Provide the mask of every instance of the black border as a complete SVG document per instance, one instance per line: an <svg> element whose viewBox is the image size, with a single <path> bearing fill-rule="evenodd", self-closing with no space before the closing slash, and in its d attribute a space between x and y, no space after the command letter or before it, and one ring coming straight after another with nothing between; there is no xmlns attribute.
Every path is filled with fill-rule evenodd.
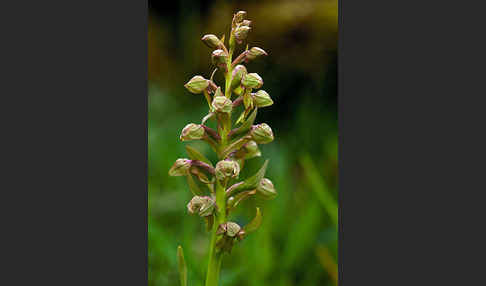
<svg viewBox="0 0 486 286"><path fill-rule="evenodd" d="M2 160L5 172L2 178L2 192L14 198L2 200L2 211L12 208L2 216L9 222L2 229L2 257L5 267L0 278L0 285L147 285L147 49L148 1L85 1L79 2L47 1L28 3L24 1L8 3L13 7L1 6L3 36L1 50L4 79L1 86L3 98L10 102L3 104L6 128L2 128L2 141L9 146L2 148L5 153Z"/></svg>
<svg viewBox="0 0 486 286"><path fill-rule="evenodd" d="M2 66L4 77L1 86L4 126L2 130L3 158L2 194L14 197L4 200L2 238L6 240L1 258L8 263L1 276L1 285L29 284L70 285L147 285L147 1L85 1L76 3L61 1L10 2L17 7L2 7ZM338 68L340 221L339 264L340 285L346 280L349 285L430 285L470 284L483 280L478 265L470 263L466 254L477 254L484 243L476 230L482 230L482 201L472 196L485 190L480 167L474 166L467 160L482 163L484 144L480 137L484 132L483 105L472 100L484 95L484 84L479 79L484 72L475 70L484 56L482 46L469 39L481 39L484 17L473 14L484 10L467 5L425 2L367 1L345 1L339 0L339 57Z"/></svg>

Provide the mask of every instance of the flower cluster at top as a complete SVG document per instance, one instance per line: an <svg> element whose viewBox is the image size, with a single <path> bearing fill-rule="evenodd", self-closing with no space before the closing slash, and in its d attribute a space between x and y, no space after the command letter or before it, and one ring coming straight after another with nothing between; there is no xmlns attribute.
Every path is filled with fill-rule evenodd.
<svg viewBox="0 0 486 286"><path fill-rule="evenodd" d="M208 230L212 230L217 240L216 245L217 251L231 251L235 241L242 240L247 234L256 230L260 225L262 218L261 211L257 207L255 219L243 227L234 222L227 220L232 211L243 201L253 196L259 196L266 199L274 198L277 194L273 184L269 179L264 177L269 160L252 176L244 180L239 179L240 170L244 167L245 160L261 156L258 144L267 144L274 140L273 131L267 123L255 124L257 110L272 105L273 101L269 94L261 88L264 80L256 73L249 73L244 64L267 55L263 49L256 47L247 48L233 60L233 56L236 46L244 43L251 29L251 21L246 19L246 12L240 11L234 15L227 48L224 35L221 39L211 33L202 37L202 42L212 49L211 60L215 68L209 79L199 75L192 77L184 86L191 93L204 95L209 107L208 114L203 117L200 123L189 123L181 130L180 141L202 140L207 143L217 155L219 161L215 165L196 149L186 144L186 148L189 158L177 159L168 174L172 176L185 176L194 196L187 205L187 211L191 214L196 214L205 219ZM216 71L223 72L225 80L224 87L216 85L213 78ZM214 127L210 127L210 123L214 123Z"/></svg>

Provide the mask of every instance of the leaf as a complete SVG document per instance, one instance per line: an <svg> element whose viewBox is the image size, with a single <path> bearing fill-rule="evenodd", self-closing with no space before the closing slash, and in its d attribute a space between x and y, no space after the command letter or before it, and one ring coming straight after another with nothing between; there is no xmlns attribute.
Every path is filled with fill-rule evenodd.
<svg viewBox="0 0 486 286"><path fill-rule="evenodd" d="M202 195L203 193L200 189L196 182L195 181L192 174L190 173L186 176L188 184L193 195Z"/></svg>
<svg viewBox="0 0 486 286"><path fill-rule="evenodd" d="M256 210L256 214L252 221L244 227L244 229L246 233L250 233L256 231L260 226L262 222L262 216L259 208L257 206Z"/></svg>
<svg viewBox="0 0 486 286"><path fill-rule="evenodd" d="M234 135L235 135L243 133L249 130L253 124L255 120L257 113L257 109L255 106L254 110L249 116L246 120L241 126L234 130L233 136Z"/></svg>
<svg viewBox="0 0 486 286"><path fill-rule="evenodd" d="M264 177L269 160L267 159L262 166L259 171L252 176L252 177L246 179L243 183L239 188L244 189L251 189L256 188L258 184Z"/></svg>
<svg viewBox="0 0 486 286"><path fill-rule="evenodd" d="M250 105L254 102L253 101L249 92L245 92L243 96L243 102L246 110L247 108L248 110L248 108L252 106Z"/></svg>
<svg viewBox="0 0 486 286"><path fill-rule="evenodd" d="M334 225L338 225L338 205L336 201L330 191L326 183L319 172L317 168L312 161L310 156L307 154L305 154L300 158L301 164L304 168L304 175L311 189L316 196L316 198L321 204L324 209L328 214L334 224Z"/></svg>
<svg viewBox="0 0 486 286"><path fill-rule="evenodd" d="M187 286L187 267L185 261L182 247L179 245L177 250L178 266L179 274L180 278L180 282L181 286Z"/></svg>
<svg viewBox="0 0 486 286"><path fill-rule="evenodd" d="M209 184L211 183L206 175L200 171L200 170L196 168L192 168L191 171L191 173L198 177L199 181L205 184Z"/></svg>
<svg viewBox="0 0 486 286"><path fill-rule="evenodd" d="M230 153L239 149L251 139L249 136L245 136L231 143L227 146L225 150L223 150L222 155L223 158L226 158Z"/></svg>
<svg viewBox="0 0 486 286"><path fill-rule="evenodd" d="M269 160L267 159L257 173L256 172L253 176L248 178L242 182L238 183L227 195L227 197L232 196L241 191L252 189L255 189L260 181L264 178Z"/></svg>
<svg viewBox="0 0 486 286"><path fill-rule="evenodd" d="M196 149L188 145L185 146L187 152L189 156L192 160L198 160L204 162L208 164L212 167L214 167L210 160L208 159L201 153Z"/></svg>
<svg viewBox="0 0 486 286"><path fill-rule="evenodd" d="M242 124L244 120L245 111L243 111L240 115L235 123L235 125L241 122Z"/></svg>
<svg viewBox="0 0 486 286"><path fill-rule="evenodd" d="M214 221L214 216L212 215L210 216L208 216L204 217L206 225L206 229L207 231L211 231Z"/></svg>
<svg viewBox="0 0 486 286"><path fill-rule="evenodd" d="M235 198L234 199L230 206L232 209L237 207L239 203L240 203L248 198L252 195L256 194L256 189L252 189L254 190L242 192L233 197Z"/></svg>

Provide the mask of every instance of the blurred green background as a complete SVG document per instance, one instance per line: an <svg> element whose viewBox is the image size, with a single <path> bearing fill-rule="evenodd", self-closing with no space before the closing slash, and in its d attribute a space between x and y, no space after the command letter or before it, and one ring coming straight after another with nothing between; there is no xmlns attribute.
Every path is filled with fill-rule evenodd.
<svg viewBox="0 0 486 286"><path fill-rule="evenodd" d="M260 109L256 123L268 122L275 133L275 142L261 146L262 157L248 160L239 178L255 173L266 158L271 159L266 177L272 180L278 192L277 198L270 201L246 200L230 219L244 225L254 217L256 205L262 209L263 223L260 229L235 246L231 255L224 257L220 285L224 286L261 285L337 285L337 174L337 42L338 0L310 1L204 1L183 0L172 3L165 1L149 1L148 63L149 99L148 129L149 133L148 183L149 191L148 226L149 286L179 285L175 250L179 244L183 246L188 267L189 286L204 285L209 236L200 217L187 215L186 205L192 196L183 177L168 177L168 170L176 159L187 157L184 148L185 143L197 147L212 160L216 158L207 146L196 142L184 143L179 141L180 130L188 123L199 122L207 112L207 105L203 96L189 93L183 86L193 75L199 74L208 78L213 68L210 62L210 50L199 39L205 34L212 33L217 35L228 34L233 13L244 9L252 23L252 30L248 37L248 45L262 47L269 55L246 65L249 72L257 72L264 80L264 88L276 102L273 106ZM223 77L219 74L214 78L217 83L223 83Z"/></svg>

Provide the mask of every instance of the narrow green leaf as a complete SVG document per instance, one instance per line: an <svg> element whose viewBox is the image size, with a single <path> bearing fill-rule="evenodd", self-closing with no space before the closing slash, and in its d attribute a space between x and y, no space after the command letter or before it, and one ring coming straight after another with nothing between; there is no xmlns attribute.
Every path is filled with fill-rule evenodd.
<svg viewBox="0 0 486 286"><path fill-rule="evenodd" d="M198 160L204 162L208 164L212 167L214 167L210 160L205 157L205 156L196 149L188 145L185 146L187 152L189 156L192 160Z"/></svg>
<svg viewBox="0 0 486 286"><path fill-rule="evenodd" d="M236 129L235 128L234 135L235 135L243 133L249 130L253 124L255 120L257 113L257 108L255 107L253 111L242 125Z"/></svg>
<svg viewBox="0 0 486 286"><path fill-rule="evenodd" d="M226 148L222 153L222 157L224 158L230 154L232 152L239 149L245 144L252 139L248 136L245 136L233 142L228 146Z"/></svg>
<svg viewBox="0 0 486 286"><path fill-rule="evenodd" d="M192 174L190 173L185 177L187 178L187 182L193 195L202 195L203 193L200 189L196 182L195 181Z"/></svg>
<svg viewBox="0 0 486 286"><path fill-rule="evenodd" d="M250 191L245 191L237 194L237 195L234 196L234 199L231 204L227 205L232 209L237 207L239 203L240 203L248 198L252 195L256 194L256 190L254 189Z"/></svg>
<svg viewBox="0 0 486 286"><path fill-rule="evenodd" d="M338 225L338 205L336 201L330 192L326 183L319 172L317 168L312 161L310 156L308 154L304 154L300 159L301 163L304 168L304 173L306 180L309 184L310 188L314 193L316 195L317 199L328 214L334 224L334 225Z"/></svg>
<svg viewBox="0 0 486 286"><path fill-rule="evenodd" d="M257 206L256 210L256 214L252 221L244 227L244 229L246 233L250 233L256 231L260 226L262 222L262 216L259 208Z"/></svg>
<svg viewBox="0 0 486 286"><path fill-rule="evenodd" d="M183 286L187 286L187 267L185 261L182 247L179 245L177 250L178 266L179 273L180 277L180 285Z"/></svg>
<svg viewBox="0 0 486 286"><path fill-rule="evenodd" d="M247 178L241 186L240 188L248 189L252 189L257 187L258 183L264 178L268 164L269 160L267 159L259 170L259 171L249 178Z"/></svg>
<svg viewBox="0 0 486 286"><path fill-rule="evenodd" d="M211 183L206 175L200 171L196 168L195 168L191 170L191 173L197 177L199 181L205 184L209 184Z"/></svg>
<svg viewBox="0 0 486 286"><path fill-rule="evenodd" d="M214 216L212 215L210 216L208 216L204 217L206 225L206 229L207 231L211 231L214 221Z"/></svg>
<svg viewBox="0 0 486 286"><path fill-rule="evenodd" d="M235 123L235 125L241 122L242 124L244 121L244 119L245 111L243 111L238 118Z"/></svg>
<svg viewBox="0 0 486 286"><path fill-rule="evenodd" d="M241 191L255 189L260 181L264 178L269 160L267 159L257 173L235 186L227 195L229 197L234 195L240 192Z"/></svg>
<svg viewBox="0 0 486 286"><path fill-rule="evenodd" d="M247 109L251 106L251 105L253 101L252 100L250 93L248 91L244 93L243 98L243 102L246 110Z"/></svg>

